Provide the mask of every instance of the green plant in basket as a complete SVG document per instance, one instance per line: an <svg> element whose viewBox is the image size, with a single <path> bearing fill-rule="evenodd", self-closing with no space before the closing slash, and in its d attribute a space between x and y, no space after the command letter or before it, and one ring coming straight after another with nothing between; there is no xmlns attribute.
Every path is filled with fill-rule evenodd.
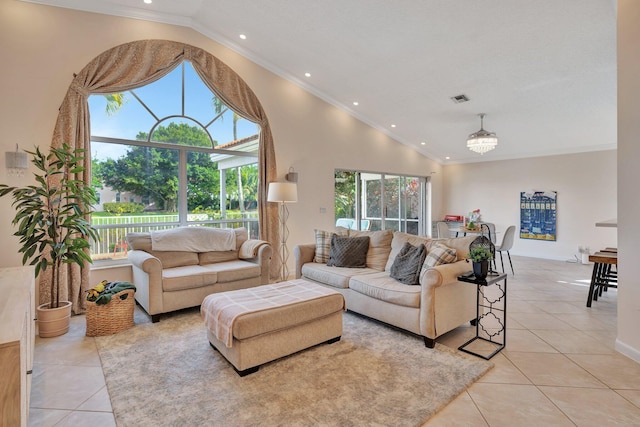
<svg viewBox="0 0 640 427"><path fill-rule="evenodd" d="M493 259L493 255L489 249L481 246L474 248L470 250L468 258L475 262L489 261Z"/></svg>

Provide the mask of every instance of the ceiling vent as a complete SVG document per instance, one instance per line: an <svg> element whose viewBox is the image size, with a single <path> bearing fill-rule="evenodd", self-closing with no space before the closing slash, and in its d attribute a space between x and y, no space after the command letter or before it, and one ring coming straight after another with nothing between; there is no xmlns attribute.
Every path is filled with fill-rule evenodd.
<svg viewBox="0 0 640 427"><path fill-rule="evenodd" d="M461 94L459 95L458 95L451 97L451 100L455 103L459 103L468 102L469 100L469 99L466 95L462 94Z"/></svg>

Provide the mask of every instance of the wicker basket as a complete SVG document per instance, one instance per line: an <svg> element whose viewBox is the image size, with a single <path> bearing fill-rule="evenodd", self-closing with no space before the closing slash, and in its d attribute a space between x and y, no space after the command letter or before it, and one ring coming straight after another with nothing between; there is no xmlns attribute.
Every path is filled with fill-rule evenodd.
<svg viewBox="0 0 640 427"><path fill-rule="evenodd" d="M134 289L128 289L113 295L110 302L104 305L97 305L95 302L87 301L86 306L86 335L91 337L115 334L130 328L134 325Z"/></svg>

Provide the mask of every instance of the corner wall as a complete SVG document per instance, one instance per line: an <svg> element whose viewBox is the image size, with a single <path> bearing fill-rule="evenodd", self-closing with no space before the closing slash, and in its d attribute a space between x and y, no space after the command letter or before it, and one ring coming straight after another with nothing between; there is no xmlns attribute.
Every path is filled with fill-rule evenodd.
<svg viewBox="0 0 640 427"><path fill-rule="evenodd" d="M444 166L444 204L447 214L462 215L479 208L484 221L495 223L498 231L503 233L509 225L515 225L517 231L512 254L559 260L574 259L578 245L589 246L592 252L607 247L617 247L616 229L595 227L596 222L613 218L617 216L616 150L595 152L458 165ZM520 214L520 192L529 190L549 190L558 192L557 213L557 238L556 242L525 239L519 238ZM497 241L501 241L503 234L498 234Z"/></svg>
<svg viewBox="0 0 640 427"><path fill-rule="evenodd" d="M618 220L619 248L618 329L618 336L615 349L639 362L640 362L640 334L637 329L640 322L640 264L638 260L638 247L640 240L640 229L637 222L640 217L640 192L637 187L640 180L640 145L638 135L640 135L640 71L640 28L637 24L640 20L640 3L636 0L618 0L618 179L619 205Z"/></svg>

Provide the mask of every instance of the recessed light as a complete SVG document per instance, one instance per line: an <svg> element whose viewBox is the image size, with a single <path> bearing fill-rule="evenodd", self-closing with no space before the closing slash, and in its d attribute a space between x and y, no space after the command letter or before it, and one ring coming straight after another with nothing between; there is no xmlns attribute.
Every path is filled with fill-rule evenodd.
<svg viewBox="0 0 640 427"><path fill-rule="evenodd" d="M308 72L307 71L304 75L307 77L311 77L311 74Z"/></svg>
<svg viewBox="0 0 640 427"><path fill-rule="evenodd" d="M421 142L421 145L424 145L422 146L426 145L426 142L422 141L424 142Z"/></svg>
<svg viewBox="0 0 640 427"><path fill-rule="evenodd" d="M358 101L354 101L353 104L354 106L358 106L359 104L359 102Z"/></svg>
<svg viewBox="0 0 640 427"><path fill-rule="evenodd" d="M448 156L446 156L445 159L448 160L451 158Z"/></svg>
<svg viewBox="0 0 640 427"><path fill-rule="evenodd" d="M246 40L247 36L244 34L240 34L239 36L242 40Z"/></svg>
<svg viewBox="0 0 640 427"><path fill-rule="evenodd" d="M151 4L152 2L152 0L144 0L144 3L147 4Z"/></svg>
<svg viewBox="0 0 640 427"><path fill-rule="evenodd" d="M391 124L391 127L394 128L397 126L395 124Z"/></svg>

